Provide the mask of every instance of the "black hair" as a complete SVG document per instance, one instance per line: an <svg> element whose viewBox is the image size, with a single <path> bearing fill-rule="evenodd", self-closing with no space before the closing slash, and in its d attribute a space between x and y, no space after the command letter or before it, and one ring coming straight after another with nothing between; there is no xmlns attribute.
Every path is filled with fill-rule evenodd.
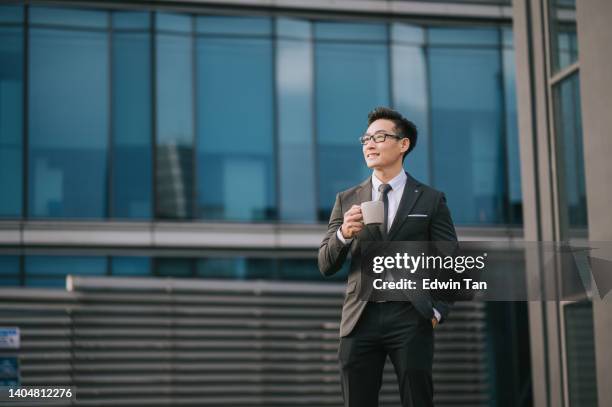
<svg viewBox="0 0 612 407"><path fill-rule="evenodd" d="M403 154L403 161L407 154L413 150L416 145L418 132L415 124L393 109L386 107L375 107L368 115L368 126L372 124L375 120L384 119L389 120L393 122L398 136L409 139L410 143L408 150Z"/></svg>

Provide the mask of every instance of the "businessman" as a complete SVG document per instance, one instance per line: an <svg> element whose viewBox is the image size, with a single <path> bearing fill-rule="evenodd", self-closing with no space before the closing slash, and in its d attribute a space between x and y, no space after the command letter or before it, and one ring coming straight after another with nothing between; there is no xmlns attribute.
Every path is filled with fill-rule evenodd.
<svg viewBox="0 0 612 407"><path fill-rule="evenodd" d="M406 173L403 168L404 159L416 147L417 127L395 110L379 106L368 114L368 129L359 139L366 165L373 170L373 174L360 184L337 194L326 234L320 246L318 257L319 269L324 276L330 276L340 270L350 252L351 262L341 318L339 356L343 399L345 407L376 407L386 358L390 358L397 376L402 407L433 407L432 363L433 359L433 329L447 318L452 304L427 293L412 301L394 302L377 299L363 300L358 297L361 283L361 256L360 245L373 240L402 241L456 241L456 234L444 194L419 182ZM383 200L385 210L385 222L380 226L364 225L360 204L372 200Z"/></svg>

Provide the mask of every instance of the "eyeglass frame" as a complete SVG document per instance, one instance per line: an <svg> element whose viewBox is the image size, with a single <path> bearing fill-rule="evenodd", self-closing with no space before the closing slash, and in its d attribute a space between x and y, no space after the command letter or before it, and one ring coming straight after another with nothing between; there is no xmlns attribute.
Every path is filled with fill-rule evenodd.
<svg viewBox="0 0 612 407"><path fill-rule="evenodd" d="M381 143L385 141L387 137L391 137L400 140L408 137L402 137L395 134L386 133L382 132L379 132L372 135L368 134L367 133L359 137L359 141L362 146L366 145L368 144L370 140L372 140L376 143ZM383 140L378 141L374 138L377 136L383 136ZM367 136L367 139L364 143L364 138L366 138Z"/></svg>

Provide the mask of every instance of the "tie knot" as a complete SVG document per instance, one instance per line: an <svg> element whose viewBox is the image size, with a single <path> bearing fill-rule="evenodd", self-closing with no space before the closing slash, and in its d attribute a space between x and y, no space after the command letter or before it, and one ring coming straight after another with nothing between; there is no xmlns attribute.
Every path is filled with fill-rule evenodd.
<svg viewBox="0 0 612 407"><path fill-rule="evenodd" d="M378 189L381 194L380 199L383 199L388 193L392 188L391 185L387 184L381 184Z"/></svg>

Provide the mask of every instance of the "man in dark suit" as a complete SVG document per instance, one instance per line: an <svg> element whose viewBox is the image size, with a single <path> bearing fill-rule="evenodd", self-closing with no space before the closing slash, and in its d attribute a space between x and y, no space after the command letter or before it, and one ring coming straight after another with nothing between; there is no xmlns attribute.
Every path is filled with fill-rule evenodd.
<svg viewBox="0 0 612 407"><path fill-rule="evenodd" d="M402 302L363 300L357 296L361 288L361 245L371 240L406 241L456 241L456 234L444 194L414 179L403 170L403 162L406 156L416 145L417 131L414 124L392 109L380 107L369 113L367 131L360 139L366 164L373 170L373 175L360 184L337 194L326 235L321 244L318 255L318 264L322 275L329 276L340 270L349 252L352 256L341 320L339 356L343 398L346 407L377 407L386 356L390 357L396 371L403 407L433 407L432 363L433 359L433 329L447 318L452 304L427 293L415 300ZM378 226L364 226L360 206L362 202L381 199L385 204L385 223L377 230Z"/></svg>

